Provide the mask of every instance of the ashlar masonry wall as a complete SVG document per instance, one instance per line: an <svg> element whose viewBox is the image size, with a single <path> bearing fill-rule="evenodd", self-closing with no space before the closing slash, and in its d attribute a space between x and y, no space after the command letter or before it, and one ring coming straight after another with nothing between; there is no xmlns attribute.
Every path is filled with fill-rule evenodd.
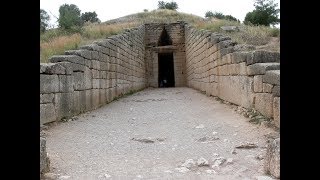
<svg viewBox="0 0 320 180"><path fill-rule="evenodd" d="M103 105L124 94L147 87L147 79L145 59L145 44L144 40L145 34L145 26L143 25L115 36L84 46L77 50L66 51L64 55L52 56L49 64L40 64L40 124L51 122L66 118L88 111L95 109Z"/></svg>
<svg viewBox="0 0 320 180"><path fill-rule="evenodd" d="M276 126L280 127L280 53L275 52L248 50L250 49L243 49L229 38L220 34L202 30L197 30L189 25L185 25L186 67L186 76L187 86L205 92L207 95L216 96L222 99L246 108L254 108L267 117L274 119Z"/></svg>

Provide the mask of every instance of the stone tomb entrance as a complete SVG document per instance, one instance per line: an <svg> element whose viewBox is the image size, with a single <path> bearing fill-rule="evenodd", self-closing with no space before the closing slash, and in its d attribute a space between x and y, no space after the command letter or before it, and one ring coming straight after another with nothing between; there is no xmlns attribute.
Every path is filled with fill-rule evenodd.
<svg viewBox="0 0 320 180"><path fill-rule="evenodd" d="M159 87L175 87L174 72L174 66L173 53L159 53L158 56L158 68L159 66L158 73L158 83Z"/></svg>
<svg viewBox="0 0 320 180"><path fill-rule="evenodd" d="M186 58L185 57L185 44L184 27L184 23L152 23L144 25L146 29L145 36L145 49L146 69L147 73L148 85L152 87L179 87L186 86L185 67Z"/></svg>

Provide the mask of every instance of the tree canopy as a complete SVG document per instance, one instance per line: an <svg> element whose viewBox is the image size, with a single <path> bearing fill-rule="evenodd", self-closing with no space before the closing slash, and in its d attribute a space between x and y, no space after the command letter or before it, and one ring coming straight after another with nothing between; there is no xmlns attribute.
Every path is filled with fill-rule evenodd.
<svg viewBox="0 0 320 180"><path fill-rule="evenodd" d="M246 14L244 22L245 24L262 25L268 26L278 24L280 21L279 17L280 9L276 7L278 7L278 3L274 3L274 0L256 0L254 4L255 8L256 9Z"/></svg>
<svg viewBox="0 0 320 180"><path fill-rule="evenodd" d="M88 22L94 23L96 22L100 23L101 22L97 16L96 12L95 11L93 12L88 12L82 13L81 18L81 19L83 23Z"/></svg>
<svg viewBox="0 0 320 180"><path fill-rule="evenodd" d="M46 11L42 9L40 9L40 32L44 32L47 28L49 24L50 17Z"/></svg>
<svg viewBox="0 0 320 180"><path fill-rule="evenodd" d="M59 11L59 20L58 18L59 27L60 27L64 29L70 29L75 26L80 26L82 25L82 21L80 15L81 11L76 5L72 4L64 4L60 6Z"/></svg>

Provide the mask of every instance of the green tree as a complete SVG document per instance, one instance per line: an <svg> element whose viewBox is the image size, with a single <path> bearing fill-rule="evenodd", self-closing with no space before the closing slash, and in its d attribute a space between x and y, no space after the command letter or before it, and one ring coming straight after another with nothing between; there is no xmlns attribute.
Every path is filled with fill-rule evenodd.
<svg viewBox="0 0 320 180"><path fill-rule="evenodd" d="M64 4L60 6L59 11L59 20L58 18L59 27L67 30L71 30L74 27L81 27L82 25L82 23L80 15L80 10L76 5L72 4Z"/></svg>
<svg viewBox="0 0 320 180"><path fill-rule="evenodd" d="M212 18L214 15L212 11L207 11L205 14L205 18Z"/></svg>
<svg viewBox="0 0 320 180"><path fill-rule="evenodd" d="M97 16L96 12L95 11L93 12L88 12L82 13L81 18L81 19L83 23L88 22L94 23L96 22L100 23L101 22Z"/></svg>
<svg viewBox="0 0 320 180"><path fill-rule="evenodd" d="M222 13L220 12L216 12L213 14L213 18L214 17L218 19L224 19L225 17L226 16Z"/></svg>
<svg viewBox="0 0 320 180"><path fill-rule="evenodd" d="M178 9L178 5L177 3L172 1L173 2L170 2L158 1L158 9L165 9L176 10Z"/></svg>
<svg viewBox="0 0 320 180"><path fill-rule="evenodd" d="M45 32L45 31L47 28L49 24L50 17L46 11L42 9L40 9L40 32Z"/></svg>
<svg viewBox="0 0 320 180"><path fill-rule="evenodd" d="M165 7L166 3L163 1L158 1L158 9L165 9Z"/></svg>
<svg viewBox="0 0 320 180"><path fill-rule="evenodd" d="M259 25L263 25L268 26L278 24L280 21L279 17L280 9L276 7L279 5L276 3L274 3L274 0L256 0L254 4L255 8L256 9L251 12L248 12L245 17L244 23L247 24Z"/></svg>

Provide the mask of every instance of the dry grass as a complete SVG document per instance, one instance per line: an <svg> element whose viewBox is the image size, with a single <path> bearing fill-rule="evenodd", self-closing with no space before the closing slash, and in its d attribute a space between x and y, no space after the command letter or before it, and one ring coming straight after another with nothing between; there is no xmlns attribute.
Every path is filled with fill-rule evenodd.
<svg viewBox="0 0 320 180"><path fill-rule="evenodd" d="M184 21L199 29L204 29L224 34L230 37L239 44L249 44L257 46L260 49L265 49L273 51L280 51L280 43L274 37L279 40L280 34L280 30L278 29L262 26L246 26L237 22L224 20L212 19L208 20L198 16L165 9L155 10L148 12L137 13L112 20L110 20L100 24L87 24L77 33L72 33L57 29L50 30L40 36L40 48L41 46L40 62L48 62L48 58L53 55L64 54L64 51L78 48L79 46L91 43L96 40L105 38L120 33L124 30L130 28L146 23L167 23L180 21ZM219 27L226 26L239 26L241 31L228 33L224 31Z"/></svg>
<svg viewBox="0 0 320 180"><path fill-rule="evenodd" d="M40 42L40 46L41 50L40 55L40 62L47 63L49 58L53 55L57 55L62 54L67 50L76 49L82 45L89 44L96 40L106 38L113 35L117 34L121 32L125 29L130 28L137 26L137 22L133 22L129 23L122 23L109 25L107 24L88 24L84 27L80 33L68 35L68 33L60 30L56 29L49 31L42 35Z"/></svg>
<svg viewBox="0 0 320 180"><path fill-rule="evenodd" d="M272 37L279 37L280 35L280 30L274 28L263 26L247 26L234 21L221 20L213 19L214 20L209 20L205 22L196 24L195 25L196 28L209 30L214 32L218 32L225 35L230 37L235 41L240 44L248 44L258 46L265 45L269 43ZM239 31L231 32L227 32L223 31L220 27L222 26L237 26L239 27Z"/></svg>
<svg viewBox="0 0 320 180"><path fill-rule="evenodd" d="M72 49L76 49L78 48L80 43L81 43L82 38L80 34L74 34L70 36L63 36L57 37L51 40L52 41L44 42L40 43L40 62L45 63L49 62L48 61L48 58L52 56L52 55L63 54L64 54L64 51Z"/></svg>
<svg viewBox="0 0 320 180"><path fill-rule="evenodd" d="M109 24L111 25L107 24L103 23L104 24L90 24L84 27L84 32L83 30L82 36L88 39L92 39L105 38L120 33L125 29L135 27L139 24L136 22L125 22L127 23Z"/></svg>

